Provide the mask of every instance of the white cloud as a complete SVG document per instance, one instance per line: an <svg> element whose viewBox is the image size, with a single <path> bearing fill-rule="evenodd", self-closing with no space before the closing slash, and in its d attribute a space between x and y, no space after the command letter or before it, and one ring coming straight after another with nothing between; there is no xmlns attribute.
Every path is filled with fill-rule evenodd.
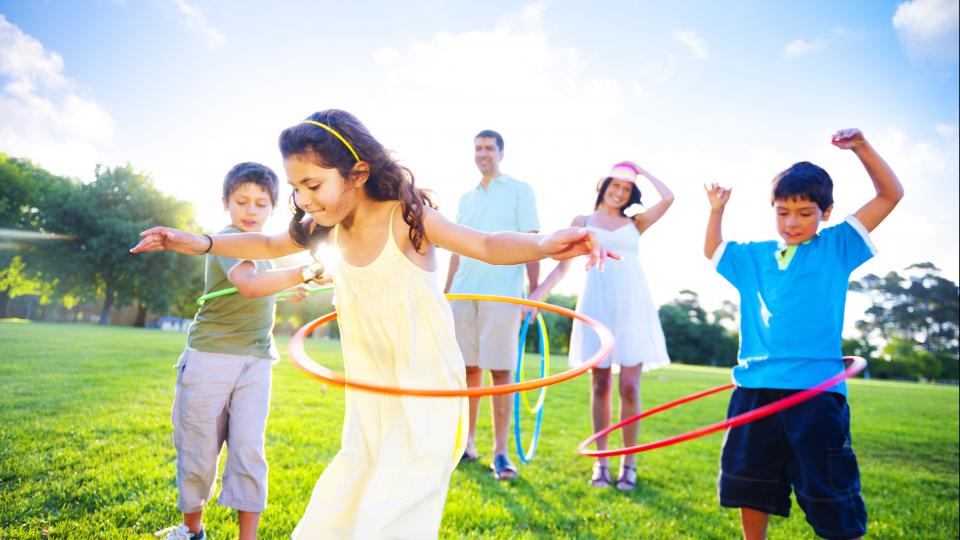
<svg viewBox="0 0 960 540"><path fill-rule="evenodd" d="M392 48L384 48L377 51L373 54L373 59L375 63L382 64L387 64L396 60L399 55L398 51Z"/></svg>
<svg viewBox="0 0 960 540"><path fill-rule="evenodd" d="M824 47L825 43L821 40L816 40L809 42L801 38L797 38L786 45L783 50L783 56L790 58L802 56L811 53Z"/></svg>
<svg viewBox="0 0 960 540"><path fill-rule="evenodd" d="M955 0L912 0L899 4L893 19L893 25L896 29L901 42L910 55L919 58L923 57L954 62L958 61L958 39L960 24L960 4Z"/></svg>
<svg viewBox="0 0 960 540"><path fill-rule="evenodd" d="M96 102L82 95L76 88L77 84L63 73L64 63L60 55L44 48L43 44L0 15L0 81L3 85L0 95L0 118L4 118L0 130L0 150L15 156L28 157L56 173L89 177L96 162L101 160L103 146L109 142L115 123L111 115Z"/></svg>
<svg viewBox="0 0 960 540"><path fill-rule="evenodd" d="M947 139L951 139L956 137L958 133L958 126L949 124L939 123L934 126L934 131L942 137Z"/></svg>
<svg viewBox="0 0 960 540"><path fill-rule="evenodd" d="M707 58L706 42L694 31L675 31L673 37L677 41L686 47L695 58Z"/></svg>
<svg viewBox="0 0 960 540"><path fill-rule="evenodd" d="M204 39L208 48L214 50L218 49L224 45L226 41L224 34L206 20L205 16L201 10L195 6L191 5L187 0L172 0L172 2L177 8L180 13L185 17L187 26L191 30L202 36Z"/></svg>
<svg viewBox="0 0 960 540"><path fill-rule="evenodd" d="M537 2L499 20L494 26L455 33L443 32L405 44L397 44L373 54L380 79L377 92L390 98L355 111L385 145L402 144L400 159L415 171L418 185L436 190L437 200L446 216L454 217L459 197L480 179L473 161L472 136L482 129L496 129L506 138L502 171L535 186L542 228L551 231L568 225L571 218L589 206L595 180L630 148L623 135L637 129L622 119L626 97L632 102L638 99L629 94L643 88L628 81L619 82L599 74L576 48L553 43L542 25L543 5ZM576 279L571 279L568 286L575 287Z"/></svg>

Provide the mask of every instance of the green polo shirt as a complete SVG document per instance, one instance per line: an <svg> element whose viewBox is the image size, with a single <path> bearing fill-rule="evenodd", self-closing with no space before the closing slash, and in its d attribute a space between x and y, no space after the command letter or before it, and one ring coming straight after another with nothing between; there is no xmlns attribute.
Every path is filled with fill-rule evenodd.
<svg viewBox="0 0 960 540"><path fill-rule="evenodd" d="M488 233L505 231L522 232L536 231L540 229L534 193L530 185L502 174L490 182L486 189L481 183L461 197L458 210L457 223ZM461 294L484 294L522 297L524 289L524 265L491 265L466 257L462 257L451 287L451 292Z"/></svg>
<svg viewBox="0 0 960 540"><path fill-rule="evenodd" d="M262 358L279 358L272 332L274 325L275 299L273 295L256 298L246 298L239 294L230 294L205 301L200 307L188 332L187 346L200 351L238 355L250 355ZM242 260L210 254L206 256L204 294L234 287L227 277L230 270ZM252 261L259 273L273 268L272 261ZM231 225L222 230L217 234L228 234L244 232Z"/></svg>

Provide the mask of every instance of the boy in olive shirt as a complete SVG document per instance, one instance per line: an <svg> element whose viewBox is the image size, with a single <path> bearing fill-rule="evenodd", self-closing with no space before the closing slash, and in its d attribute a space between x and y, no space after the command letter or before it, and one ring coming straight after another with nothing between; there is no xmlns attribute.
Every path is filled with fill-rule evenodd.
<svg viewBox="0 0 960 540"><path fill-rule="evenodd" d="M208 255L205 262L205 281L204 294L236 286L239 293L210 299L201 305L189 330L186 347L179 361L172 415L177 461L178 508L183 514L183 524L158 532L168 539L198 540L207 538L202 522L203 507L213 497L219 455L224 442L228 449L218 504L237 509L240 540L256 538L260 514L265 507L267 494L267 466L264 449L264 432L269 409L272 362L279 357L273 338L275 293L319 278L314 267L273 270L271 261L251 261ZM223 204L232 222L218 234L259 232L278 202L279 183L274 172L266 166L247 162L234 166L226 175L223 185ZM300 286L300 294L290 298L294 301L300 301L306 293Z"/></svg>

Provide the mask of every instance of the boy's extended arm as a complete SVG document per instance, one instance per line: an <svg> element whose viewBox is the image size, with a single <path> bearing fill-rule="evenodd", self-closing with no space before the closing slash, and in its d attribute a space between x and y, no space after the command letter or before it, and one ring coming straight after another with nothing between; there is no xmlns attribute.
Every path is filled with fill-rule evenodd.
<svg viewBox="0 0 960 540"><path fill-rule="evenodd" d="M227 277L236 288L240 295L249 298L268 296L278 293L300 284L303 282L302 267L296 267L258 272L252 262L246 260L238 263L230 270Z"/></svg>
<svg viewBox="0 0 960 540"><path fill-rule="evenodd" d="M729 199L732 189L723 188L715 183L705 187L711 208L706 230L704 248L704 254L708 259L712 259L716 250L723 241L722 232L722 221L725 205Z"/></svg>
<svg viewBox="0 0 960 540"><path fill-rule="evenodd" d="M903 197L904 190L896 175L884 160L857 129L840 130L833 136L832 143L842 149L851 149L860 160L874 185L876 196L859 209L854 215L868 231L873 231L891 212Z"/></svg>

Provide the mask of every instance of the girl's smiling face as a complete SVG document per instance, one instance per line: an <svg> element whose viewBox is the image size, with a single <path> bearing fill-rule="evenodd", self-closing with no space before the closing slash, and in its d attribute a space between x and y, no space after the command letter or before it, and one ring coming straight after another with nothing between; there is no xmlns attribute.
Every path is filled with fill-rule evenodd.
<svg viewBox="0 0 960 540"><path fill-rule="evenodd" d="M363 187L360 182L348 182L337 169L323 167L315 163L306 156L296 154L283 160L288 182L292 186L296 205L313 218L314 222L321 226L331 227L339 223L355 209L357 200L356 189Z"/></svg>

